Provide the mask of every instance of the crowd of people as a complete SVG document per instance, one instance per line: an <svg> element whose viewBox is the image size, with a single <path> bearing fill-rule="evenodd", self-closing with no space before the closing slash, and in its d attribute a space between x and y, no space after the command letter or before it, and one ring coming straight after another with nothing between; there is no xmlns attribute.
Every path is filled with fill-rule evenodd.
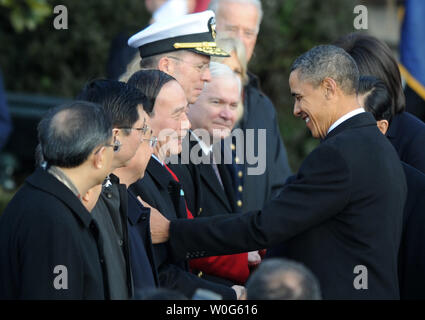
<svg viewBox="0 0 425 320"><path fill-rule="evenodd" d="M96 79L86 84L73 102L49 110L38 125L37 167L11 201L0 218L0 299L196 299L202 296L228 300L295 299L424 299L425 269L424 195L425 189L425 123L407 112L397 62L385 43L367 34L355 33L336 39L334 43L316 46L294 60L288 81L294 101L294 116L303 120L313 137L322 141L305 159L297 173L291 173L273 102L260 90L258 78L247 70L253 54L263 13L260 0L211 0L209 10L168 19L158 19L128 39L128 46L139 50L119 80Z"/></svg>

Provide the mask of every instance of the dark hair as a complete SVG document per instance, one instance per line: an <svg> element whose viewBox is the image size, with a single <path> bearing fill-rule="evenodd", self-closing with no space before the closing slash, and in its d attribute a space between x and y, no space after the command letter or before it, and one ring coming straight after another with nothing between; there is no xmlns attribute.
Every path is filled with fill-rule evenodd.
<svg viewBox="0 0 425 320"><path fill-rule="evenodd" d="M405 111L405 97L403 91L400 73L396 59L394 58L390 48L383 42L372 36L361 33L351 33L342 37L335 42L335 45L339 46L349 53L356 62L360 73L360 75L371 75L383 81L386 85L391 96L391 110L393 115Z"/></svg>
<svg viewBox="0 0 425 320"><path fill-rule="evenodd" d="M110 117L100 105L83 101L76 101L49 110L46 115L42 118L38 125L38 136L41 147L42 158L50 165L66 168L71 168L79 166L86 160L96 147L106 144L112 137L112 123Z"/></svg>
<svg viewBox="0 0 425 320"><path fill-rule="evenodd" d="M391 105L391 97L387 88L383 81L372 76L361 76L359 83L359 94L365 95L364 104L365 109L373 114L376 120L386 120L390 122L392 118Z"/></svg>
<svg viewBox="0 0 425 320"><path fill-rule="evenodd" d="M292 65L290 71L292 72L297 70L300 81L309 81L315 88L327 77L333 78L345 94L356 94L358 84L359 72L353 59L342 49L331 45L319 45L306 52L297 58Z"/></svg>
<svg viewBox="0 0 425 320"><path fill-rule="evenodd" d="M259 267L248 280L246 284L247 296L247 300L321 300L321 295L318 280L306 267L301 264L286 259L278 258L268 259L261 263Z"/></svg>
<svg viewBox="0 0 425 320"><path fill-rule="evenodd" d="M99 103L109 115L112 120L114 128L129 128L133 126L133 124L139 120L138 106L142 105L144 110L149 109L149 102L143 93L128 85L126 83L114 80L100 79L92 81L85 85L85 86L76 99ZM128 134L130 132L123 130Z"/></svg>
<svg viewBox="0 0 425 320"><path fill-rule="evenodd" d="M138 89L146 96L149 101L150 110L144 110L150 115L154 115L154 109L155 101L160 91L164 85L170 81L177 81L175 78L159 70L149 69L151 70L141 70L134 73L130 78L127 83L129 85L134 87Z"/></svg>

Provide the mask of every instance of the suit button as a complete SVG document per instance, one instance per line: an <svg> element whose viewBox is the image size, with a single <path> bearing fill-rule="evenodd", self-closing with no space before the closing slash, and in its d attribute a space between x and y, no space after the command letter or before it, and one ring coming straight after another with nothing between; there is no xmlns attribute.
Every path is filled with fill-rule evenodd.
<svg viewBox="0 0 425 320"><path fill-rule="evenodd" d="M112 194L108 192L107 194L106 192L106 196L109 200L110 199L112 198Z"/></svg>
<svg viewBox="0 0 425 320"><path fill-rule="evenodd" d="M243 172L242 171L238 171L238 177L241 178L243 177Z"/></svg>
<svg viewBox="0 0 425 320"><path fill-rule="evenodd" d="M238 187L238 191L241 192L243 191L243 188L240 184Z"/></svg>
<svg viewBox="0 0 425 320"><path fill-rule="evenodd" d="M146 221L147 217L146 216L142 216L141 219L142 221Z"/></svg>
<svg viewBox="0 0 425 320"><path fill-rule="evenodd" d="M242 207L242 201L240 200L237 201L237 206L240 207Z"/></svg>
<svg viewBox="0 0 425 320"><path fill-rule="evenodd" d="M120 239L118 241L119 246L122 246L123 245L123 241L124 240Z"/></svg>
<svg viewBox="0 0 425 320"><path fill-rule="evenodd" d="M104 264L104 259L102 257L100 260L101 265L102 264Z"/></svg>

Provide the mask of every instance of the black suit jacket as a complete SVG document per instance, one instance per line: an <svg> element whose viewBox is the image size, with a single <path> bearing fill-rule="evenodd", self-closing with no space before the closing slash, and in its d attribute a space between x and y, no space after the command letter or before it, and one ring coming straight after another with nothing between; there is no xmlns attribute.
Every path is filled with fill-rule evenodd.
<svg viewBox="0 0 425 320"><path fill-rule="evenodd" d="M151 206L157 209L166 217L172 221L181 218L187 218L186 207L185 209L184 198L181 192L181 185L173 179L169 173L156 159L151 158L146 169L145 176L130 187L130 192L137 196L138 195ZM155 261L158 268L159 280L160 286L177 290L183 292L188 298L192 297L197 288L201 288L208 289L221 295L225 299L235 299L236 297L234 290L226 286L210 282L198 277L192 273L188 272L187 263L183 262L173 264L169 262L171 254L166 244L154 245Z"/></svg>
<svg viewBox="0 0 425 320"><path fill-rule="evenodd" d="M395 148L400 158L400 160L412 166L425 174L425 123L413 115L407 112L402 112L402 113L395 115L392 120L386 135Z"/></svg>
<svg viewBox="0 0 425 320"><path fill-rule="evenodd" d="M395 150L377 128L375 118L369 113L362 113L347 120L334 129L304 161L295 179L284 187L280 195L266 204L262 210L242 214L196 219L192 221L172 221L170 227L170 245L176 258L189 258L195 252L202 256L233 253L264 248L286 241L289 257L305 264L318 277L324 298L331 299L398 299L399 295L397 261L402 229L402 217L407 189L404 173ZM362 265L368 269L368 289L356 289L353 284L356 277L355 268Z"/></svg>
<svg viewBox="0 0 425 320"><path fill-rule="evenodd" d="M287 177L292 173L288 162L287 153L280 132L275 107L271 101L259 88L259 83L257 77L250 73L250 83L244 87L244 114L238 126L242 129L247 137L247 130L253 130L253 144L245 144L244 150L245 154L243 164L243 178L239 181L237 173L235 175L235 191L242 181L243 188L242 197L242 206L241 211L244 212L255 210L259 210L270 200L281 191ZM258 175L253 175L248 171L257 166L248 164L246 156L248 148L253 150L255 156L265 157L265 173ZM259 129L265 129L266 139L266 154L261 154L260 150L261 140L259 144Z"/></svg>
<svg viewBox="0 0 425 320"><path fill-rule="evenodd" d="M225 213L233 213L237 211L235 196L231 176L229 172L224 164L217 164L217 166L223 186L220 183L211 164L205 163L194 164L191 162L187 164L169 164L170 169L175 173L179 180L184 191L185 197L188 204L188 208L195 217L202 216L212 216ZM201 157L202 150L198 142L194 140L192 132L190 132L182 143L189 143L189 153L199 151L199 157ZM198 149L194 149L196 146Z"/></svg>
<svg viewBox="0 0 425 320"><path fill-rule="evenodd" d="M96 223L77 197L63 184L53 176L39 167L25 182L24 186L20 189L8 205L0 219L0 299L103 299L108 296L107 289L107 283L103 266L104 256L101 250L101 241L98 228ZM57 276L63 286L67 282L67 289L62 289L54 286L54 281ZM62 266L56 270L56 266Z"/></svg>
<svg viewBox="0 0 425 320"><path fill-rule="evenodd" d="M402 162L406 178L408 189L408 194L405 206L404 213L403 233L399 258L399 273L400 293L401 299L425 299L425 229L425 175L418 170Z"/></svg>

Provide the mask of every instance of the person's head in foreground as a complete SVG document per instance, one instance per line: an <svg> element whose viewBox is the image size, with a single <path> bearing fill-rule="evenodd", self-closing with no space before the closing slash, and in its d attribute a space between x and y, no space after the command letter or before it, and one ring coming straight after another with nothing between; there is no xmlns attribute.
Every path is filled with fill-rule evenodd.
<svg viewBox="0 0 425 320"><path fill-rule="evenodd" d="M247 300L321 300L321 292L317 278L303 265L299 263L285 259L279 258L265 259L253 274L247 281L246 288Z"/></svg>

